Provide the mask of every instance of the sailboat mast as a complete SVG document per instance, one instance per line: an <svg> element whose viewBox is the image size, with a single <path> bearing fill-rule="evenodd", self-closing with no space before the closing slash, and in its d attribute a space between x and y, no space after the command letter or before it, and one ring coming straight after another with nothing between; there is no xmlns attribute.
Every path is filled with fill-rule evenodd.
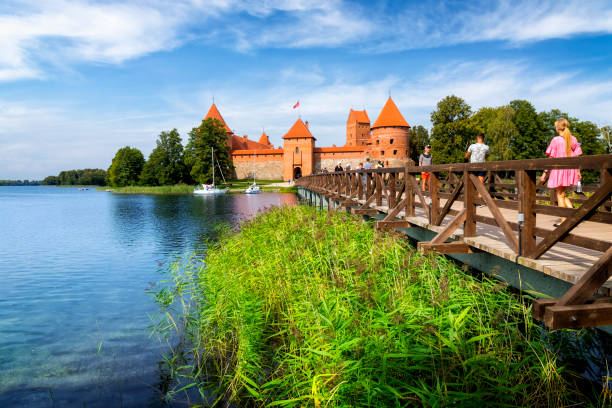
<svg viewBox="0 0 612 408"><path fill-rule="evenodd" d="M215 184L215 171L214 154L214 150L211 146L211 162L212 166L213 184L213 188Z"/></svg>

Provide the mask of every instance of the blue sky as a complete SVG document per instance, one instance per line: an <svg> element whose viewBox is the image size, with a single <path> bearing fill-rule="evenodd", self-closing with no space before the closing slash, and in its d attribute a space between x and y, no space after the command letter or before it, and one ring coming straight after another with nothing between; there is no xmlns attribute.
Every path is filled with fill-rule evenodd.
<svg viewBox="0 0 612 408"><path fill-rule="evenodd" d="M348 109L366 109L373 122L390 92L409 124L430 127L429 116L439 100L450 93L463 97L475 110L484 106L499 106L517 98L530 100L539 111L557 108L600 125L612 124L612 1L386 1L374 2L298 0L277 1L221 0L78 1L4 0L0 2L0 179L38 179L65 169L92 167L107 168L117 148L127 145L138 147L148 156L160 131L178 128L186 143L186 132L201 121L213 98L235 134L258 138L263 128L276 146L299 114L291 106L300 99L300 116L308 121L319 146L343 145Z"/></svg>

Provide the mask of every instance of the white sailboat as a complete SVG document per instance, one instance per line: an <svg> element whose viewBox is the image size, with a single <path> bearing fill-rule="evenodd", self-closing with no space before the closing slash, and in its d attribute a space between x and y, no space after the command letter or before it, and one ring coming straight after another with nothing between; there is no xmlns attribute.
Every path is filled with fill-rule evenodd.
<svg viewBox="0 0 612 408"><path fill-rule="evenodd" d="M215 165L214 150L211 146L211 157L212 161L211 161L213 168L212 167L213 173L213 183L209 185L210 184L202 184L200 189L196 188L193 192L194 195L204 195L225 194L228 190L228 188L219 188L215 186ZM225 183L225 180L223 174L219 165L220 172Z"/></svg>
<svg viewBox="0 0 612 408"><path fill-rule="evenodd" d="M253 176L253 182L250 186L246 188L245 193L248 194L256 194L260 193L260 186L257 185L255 179L256 173L255 168L256 156L256 152L254 156Z"/></svg>

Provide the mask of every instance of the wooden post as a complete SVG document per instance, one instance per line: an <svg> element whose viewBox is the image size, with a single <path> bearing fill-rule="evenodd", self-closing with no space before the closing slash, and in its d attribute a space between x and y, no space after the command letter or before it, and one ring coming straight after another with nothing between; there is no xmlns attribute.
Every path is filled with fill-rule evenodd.
<svg viewBox="0 0 612 408"><path fill-rule="evenodd" d="M410 177L413 177L406 169L405 171L404 178L405 188L406 200L405 217L411 217L415 215L414 194L413 187L413 183L410 182Z"/></svg>
<svg viewBox="0 0 612 408"><path fill-rule="evenodd" d="M469 172L465 171L463 176L464 180L464 208L466 211L466 216L464 226L464 237L471 237L476 236L476 232L475 211L476 213L474 200L476 193L475 188L469 176Z"/></svg>
<svg viewBox="0 0 612 408"><path fill-rule="evenodd" d="M602 168L600 172L600 177L599 186L601 186L605 183L608 182L612 182L612 178L611 176L610 169L608 168ZM608 206L607 208L605 204L601 207L607 211L612 211L612 206ZM607 201L608 199L609 201L612 197L608 197Z"/></svg>
<svg viewBox="0 0 612 408"><path fill-rule="evenodd" d="M365 191L363 187L363 173L358 173L356 174L357 178L357 198L358 200L363 197L364 201L366 199L365 195Z"/></svg>
<svg viewBox="0 0 612 408"><path fill-rule="evenodd" d="M389 178L389 197L388 201L389 209L390 210L395 207L396 203L396 173L392 172L394 173L390 173Z"/></svg>
<svg viewBox="0 0 612 408"><path fill-rule="evenodd" d="M521 227L519 235L519 255L527 257L533 257L536 246L536 238L535 234L536 220L536 214L534 208L536 197L536 172L531 170L527 171L523 170L518 170L515 177L518 185L518 197L519 203L518 216L519 226Z"/></svg>
<svg viewBox="0 0 612 408"><path fill-rule="evenodd" d="M440 208L440 200L439 193L440 185L439 181L438 174L430 171L430 180L429 185L431 194L430 197L431 202L430 209L431 207L430 216L430 224L435 225L439 216Z"/></svg>
<svg viewBox="0 0 612 408"><path fill-rule="evenodd" d="M372 174L373 173L370 172L366 173L366 189L368 199L372 194L373 192L372 183Z"/></svg>
<svg viewBox="0 0 612 408"><path fill-rule="evenodd" d="M376 203L377 207L382 205L382 184L383 182L381 173L375 173L375 185Z"/></svg>

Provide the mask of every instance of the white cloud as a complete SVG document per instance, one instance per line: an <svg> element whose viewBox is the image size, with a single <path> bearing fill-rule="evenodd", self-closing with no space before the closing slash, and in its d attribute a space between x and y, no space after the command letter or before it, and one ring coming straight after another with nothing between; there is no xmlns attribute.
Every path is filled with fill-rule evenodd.
<svg viewBox="0 0 612 408"><path fill-rule="evenodd" d="M45 77L49 62L60 64L81 62L118 64L130 59L177 47L194 38L244 52L251 52L260 48L329 48L349 46L355 51L376 52L434 47L463 43L494 40L517 44L553 38L563 38L581 34L612 34L612 4L607 0L577 1L510 1L465 3L457 10L451 9L442 1L385 8L385 2L359 4L341 0L271 0L262 2L251 0L163 0L123 2L118 1L100 2L92 0L22 1L14 0L0 7L0 81Z"/></svg>

